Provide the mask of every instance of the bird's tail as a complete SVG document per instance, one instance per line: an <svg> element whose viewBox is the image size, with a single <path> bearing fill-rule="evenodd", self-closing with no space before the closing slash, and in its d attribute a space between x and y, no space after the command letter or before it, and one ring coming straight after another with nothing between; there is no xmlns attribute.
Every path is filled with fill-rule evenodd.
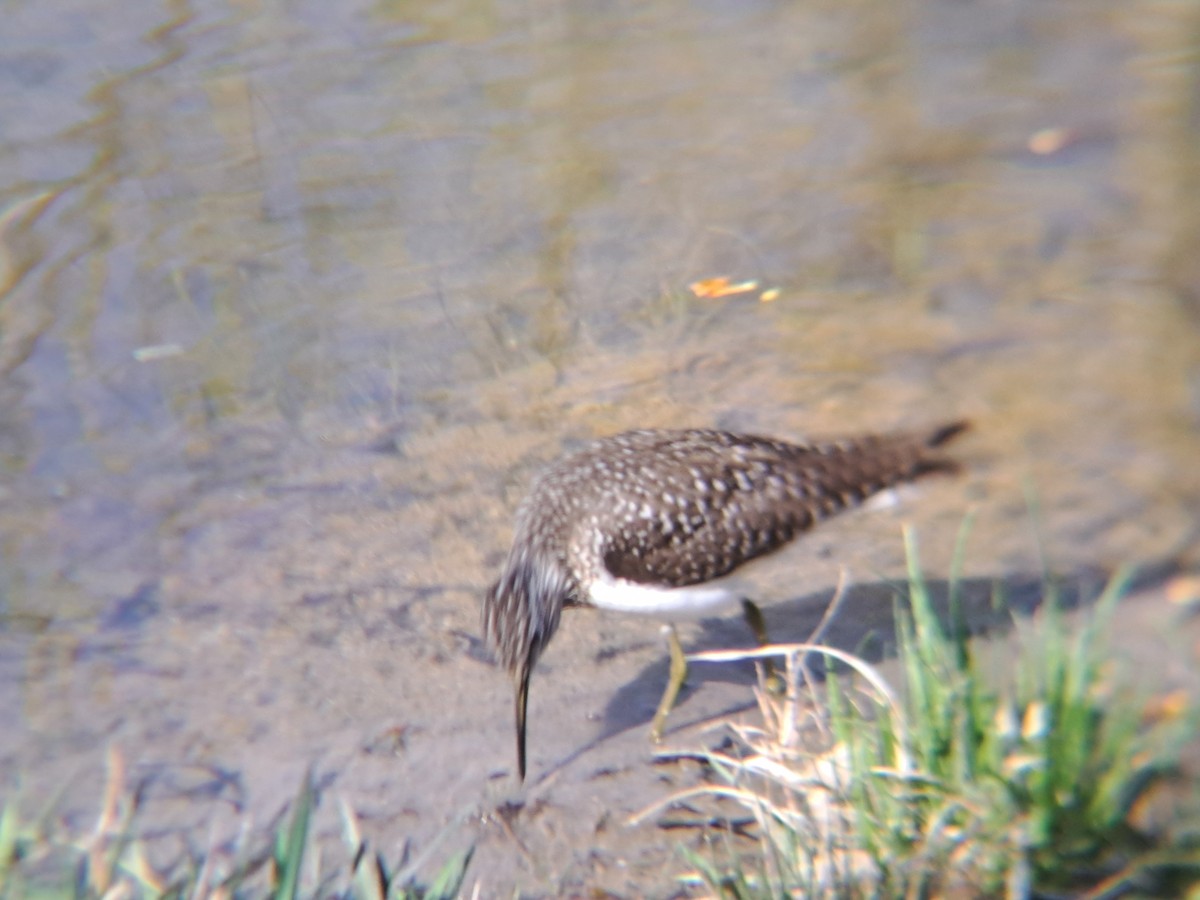
<svg viewBox="0 0 1200 900"><path fill-rule="evenodd" d="M925 440L925 446L931 448L940 447L971 427L969 421L964 418L941 426L929 433Z"/></svg>
<svg viewBox="0 0 1200 900"><path fill-rule="evenodd" d="M951 458L939 455L921 455L910 477L918 477L922 475L936 473L955 474L961 471L962 466L959 462ZM939 426L927 434L922 441L923 448L931 450L939 448L951 441L970 427L969 421L965 418Z"/></svg>

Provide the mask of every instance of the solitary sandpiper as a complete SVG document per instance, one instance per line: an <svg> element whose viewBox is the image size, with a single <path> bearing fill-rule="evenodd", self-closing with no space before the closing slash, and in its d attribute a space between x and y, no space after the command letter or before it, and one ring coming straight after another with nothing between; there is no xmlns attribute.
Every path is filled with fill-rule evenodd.
<svg viewBox="0 0 1200 900"><path fill-rule="evenodd" d="M714 613L738 599L763 641L757 609L734 590L726 579L737 567L781 548L819 521L859 503L879 491L926 474L957 470L955 462L933 451L967 427L960 420L934 429L796 443L717 430L636 430L597 440L554 463L538 477L518 512L515 537L499 578L486 593L483 610L484 636L514 681L518 774L523 781L526 770L526 709L531 671L556 631L564 605L581 605L645 614L669 621ZM651 736L657 739L687 671L673 631L671 677L655 718Z"/></svg>

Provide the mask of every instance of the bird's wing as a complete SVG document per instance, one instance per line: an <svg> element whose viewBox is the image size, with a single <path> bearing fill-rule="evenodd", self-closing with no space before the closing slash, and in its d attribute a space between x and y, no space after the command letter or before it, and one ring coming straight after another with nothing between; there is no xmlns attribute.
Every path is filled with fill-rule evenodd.
<svg viewBox="0 0 1200 900"><path fill-rule="evenodd" d="M796 444L719 431L685 431L665 434L656 452L645 454L641 476L617 486L602 554L611 575L637 582L684 586L722 577L745 563L781 548L820 520L856 505L883 488L933 472L954 469L953 463L929 452L966 426L955 423L928 434L907 432L809 444Z"/></svg>
<svg viewBox="0 0 1200 900"><path fill-rule="evenodd" d="M714 442L709 432L703 440L676 442L670 453L653 457L651 477L638 479L636 486L626 489L625 503L613 504L613 517L603 551L605 568L614 576L636 582L685 586L721 577L749 561L780 548L814 523L820 512L802 478L796 453L804 448L730 434L726 443Z"/></svg>

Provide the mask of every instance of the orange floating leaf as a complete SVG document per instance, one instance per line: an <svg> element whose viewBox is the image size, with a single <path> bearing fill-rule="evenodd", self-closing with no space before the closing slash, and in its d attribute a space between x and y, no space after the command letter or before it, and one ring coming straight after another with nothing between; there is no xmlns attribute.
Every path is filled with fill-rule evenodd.
<svg viewBox="0 0 1200 900"><path fill-rule="evenodd" d="M758 282L753 280L732 284L728 277L721 276L692 282L688 287L697 298L713 299L752 292L758 288Z"/></svg>

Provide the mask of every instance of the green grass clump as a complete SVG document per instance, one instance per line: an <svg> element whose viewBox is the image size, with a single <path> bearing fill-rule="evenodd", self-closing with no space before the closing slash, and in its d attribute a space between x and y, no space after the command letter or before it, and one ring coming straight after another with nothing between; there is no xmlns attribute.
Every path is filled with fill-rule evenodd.
<svg viewBox="0 0 1200 900"><path fill-rule="evenodd" d="M408 865L407 848L399 866L392 867L362 839L356 815L343 803L342 817L347 856L324 867L315 851L311 819L317 800L310 773L306 775L288 815L264 842L246 835L232 852L188 855L163 872L152 867L134 829L141 791L126 789L124 758L114 749L109 752L108 775L101 812L91 833L71 834L47 812L30 822L21 817L16 799L6 801L0 813L0 898L188 898L272 898L276 900L334 897L361 900L450 900L459 895L472 854L469 849L448 859L429 884L419 883L414 872L419 862Z"/></svg>
<svg viewBox="0 0 1200 900"><path fill-rule="evenodd" d="M1188 888L1200 894L1200 830L1177 823L1155 832L1138 824L1153 792L1176 773L1180 747L1195 731L1195 717L1178 714L1146 727L1138 698L1120 691L1103 637L1116 603L1129 585L1128 572L1114 577L1078 628L1070 629L1049 580L1036 619L1017 623L1022 639L1002 678L985 673L971 650L955 577L951 577L949 625L939 618L919 567L915 538L906 530L910 603L896 613L900 686L894 691L870 665L843 652L809 643L762 649L747 655L786 654L789 694L781 701L760 692L766 727L738 726L739 752L705 754L726 784L703 790L739 801L754 813L763 845L760 861L726 868L690 855L702 879L723 896L742 898L790 896L877 897L1184 896ZM853 676L829 674L824 702L801 711L800 673L808 653L820 653L849 667ZM695 659L727 659L731 654L709 653Z"/></svg>

